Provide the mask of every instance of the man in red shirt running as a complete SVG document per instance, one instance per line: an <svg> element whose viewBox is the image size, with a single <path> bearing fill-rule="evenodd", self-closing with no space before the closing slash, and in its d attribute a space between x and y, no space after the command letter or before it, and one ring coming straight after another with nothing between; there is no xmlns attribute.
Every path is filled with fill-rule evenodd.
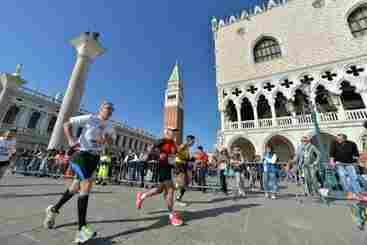
<svg viewBox="0 0 367 245"><path fill-rule="evenodd" d="M206 190L205 185L206 187L206 177L208 168L208 164L209 158L207 154L204 150L202 146L198 146L198 151L195 155L196 162L197 166L197 170L199 186L203 187L201 188L202 192L205 192Z"/></svg>
<svg viewBox="0 0 367 245"><path fill-rule="evenodd" d="M174 132L177 129L170 128L166 128L164 134L164 138L158 141L156 145L152 148L158 148L160 152L159 165L159 185L145 192L137 192L136 205L137 209L141 209L144 200L150 197L164 193L168 210L170 211L169 217L171 224L175 226L179 226L183 224L183 220L177 212L173 210L174 204L174 195L175 189L174 184L172 180L172 170L175 164L175 160L177 151L177 146L174 140Z"/></svg>

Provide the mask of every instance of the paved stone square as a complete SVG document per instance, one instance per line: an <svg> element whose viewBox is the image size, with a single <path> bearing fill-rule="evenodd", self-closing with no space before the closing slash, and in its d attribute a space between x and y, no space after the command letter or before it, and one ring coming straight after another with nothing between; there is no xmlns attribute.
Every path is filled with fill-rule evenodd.
<svg viewBox="0 0 367 245"><path fill-rule="evenodd" d="M306 200L302 203L298 202L295 197L285 195L277 200L265 200L263 195L252 193L248 198L238 200L215 193L188 192L185 198L192 203L186 208L179 207L187 223L181 227L174 227L168 224L168 216L160 196L147 201L142 211L136 211L135 206L135 195L138 189L130 187L116 186L97 186L89 201L88 220L94 224L99 234L99 238L89 243L98 245L119 244L146 244L150 245L171 244L215 245L219 244L234 245L288 245L292 244L303 245L321 244L330 245L366 244L366 232L358 231L351 219L347 206L339 205L328 206ZM0 245L25 245L42 244L51 245L72 244L76 228L76 201L72 200L62 208L62 215L58 216L56 230L46 230L42 228L42 221L45 207L55 202L64 190L64 181L45 178L38 178L18 176L7 176L0 182Z"/></svg>

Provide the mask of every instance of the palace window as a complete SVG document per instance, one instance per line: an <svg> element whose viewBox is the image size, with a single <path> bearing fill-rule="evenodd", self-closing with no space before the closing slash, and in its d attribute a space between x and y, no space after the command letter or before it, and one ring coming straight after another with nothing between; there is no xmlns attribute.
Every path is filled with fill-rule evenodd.
<svg viewBox="0 0 367 245"><path fill-rule="evenodd" d="M34 129L36 128L38 123L41 116L41 113L39 112L33 112L29 121L28 126L29 129Z"/></svg>
<svg viewBox="0 0 367 245"><path fill-rule="evenodd" d="M273 38L267 37L265 37L258 41L254 48L254 55L255 63L263 62L272 60L278 58L282 56L281 51L281 49L279 43Z"/></svg>
<svg viewBox="0 0 367 245"><path fill-rule="evenodd" d="M176 99L176 95L168 95L168 100L175 100Z"/></svg>
<svg viewBox="0 0 367 245"><path fill-rule="evenodd" d="M15 105L12 105L8 111L7 112L4 118L3 123L9 124L13 124L14 123L19 112L19 108Z"/></svg>
<svg viewBox="0 0 367 245"><path fill-rule="evenodd" d="M348 19L348 23L351 31L354 37L358 37L363 36L367 34L367 4L363 4L352 12L349 16Z"/></svg>
<svg viewBox="0 0 367 245"><path fill-rule="evenodd" d="M48 125L47 131L49 134L52 133L53 130L57 120L57 117L55 116L53 117L52 117Z"/></svg>
<svg viewBox="0 0 367 245"><path fill-rule="evenodd" d="M363 135L361 139L362 143L362 149L363 151L367 151L367 135Z"/></svg>

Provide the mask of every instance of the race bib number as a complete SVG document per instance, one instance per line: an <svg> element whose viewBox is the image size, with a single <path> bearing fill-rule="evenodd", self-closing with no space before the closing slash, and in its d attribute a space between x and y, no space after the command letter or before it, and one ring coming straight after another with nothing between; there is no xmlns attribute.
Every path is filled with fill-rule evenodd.
<svg viewBox="0 0 367 245"><path fill-rule="evenodd" d="M171 165L175 165L176 161L176 157L174 155L170 155L169 157L168 155L168 163Z"/></svg>

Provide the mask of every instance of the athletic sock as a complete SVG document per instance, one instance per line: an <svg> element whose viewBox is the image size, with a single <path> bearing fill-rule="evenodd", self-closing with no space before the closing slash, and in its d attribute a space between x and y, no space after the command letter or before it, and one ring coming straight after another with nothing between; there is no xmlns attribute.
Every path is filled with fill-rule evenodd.
<svg viewBox="0 0 367 245"><path fill-rule="evenodd" d="M78 198L78 221L79 229L80 231L82 227L86 225L86 218L88 203L89 195L80 195Z"/></svg>
<svg viewBox="0 0 367 245"><path fill-rule="evenodd" d="M186 191L187 190L183 187L178 191L180 192L179 199L181 200L183 197Z"/></svg>
<svg viewBox="0 0 367 245"><path fill-rule="evenodd" d="M69 189L67 189L62 196L56 205L53 206L52 210L53 212L57 212L58 213L60 208L68 201L73 197L74 193L70 192Z"/></svg>

